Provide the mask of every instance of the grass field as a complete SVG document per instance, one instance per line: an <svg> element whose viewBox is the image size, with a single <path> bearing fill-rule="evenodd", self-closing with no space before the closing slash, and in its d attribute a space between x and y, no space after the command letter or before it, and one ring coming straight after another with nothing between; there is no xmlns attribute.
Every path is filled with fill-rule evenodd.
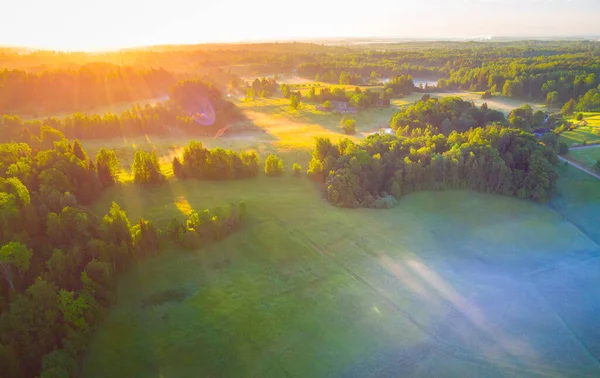
<svg viewBox="0 0 600 378"><path fill-rule="evenodd" d="M590 191L600 192L576 172L566 172L578 176L577 187L585 198L560 196L555 209L510 198L458 191L417 193L404 198L396 209L386 211L338 209L325 202L312 182L287 176L280 179L261 178L228 183L220 182L172 181L160 188L141 188L132 184L114 187L94 207L99 214L107 211L112 199L124 206L132 219L144 215L162 227L173 217L184 217L187 211L242 200L247 202L250 216L241 229L221 243L193 252L168 252L157 258L142 262L120 280L117 304L92 341L83 371L85 377L157 377L238 376L250 377L321 376L450 376L463 377L598 376L600 348L595 316L600 308L591 298L599 294L598 245L568 218L578 216L578 201L591 201ZM141 306L148 297L169 291L180 293L178 299L149 308ZM598 217L590 210L587 221L597 221ZM568 189L569 180L561 182L561 191Z"/></svg>
<svg viewBox="0 0 600 378"><path fill-rule="evenodd" d="M570 146L581 145L585 143L592 144L600 143L600 113L584 113L584 119L587 125L578 127L574 130L561 133L561 140L568 144ZM573 124L577 124L579 122L574 117L568 121Z"/></svg>
<svg viewBox="0 0 600 378"><path fill-rule="evenodd" d="M94 336L83 366L84 377L374 377L391 376L414 377L452 376L459 377L594 377L600 375L600 331L596 322L600 307L600 286L600 182L571 167L560 167L559 191L548 206L510 198L463 191L425 192L408 195L393 210L343 209L332 207L323 199L316 184L304 178L291 178L290 165L297 162L307 167L314 136L342 137L338 126L341 116L317 111L313 105L304 103L299 110L291 110L286 99L257 99L238 103L253 131L225 137L198 137L205 146L243 150L252 147L263 157L274 152L285 158L286 174L283 178L260 178L230 182L185 181L171 180L159 187L141 187L132 183L126 168L120 180L124 182L110 189L92 208L99 215L107 212L112 201L117 201L134 221L143 216L162 228L174 217L185 219L192 209L199 210L245 200L249 214L241 229L223 241L193 252L168 250L156 258L139 263L119 280L116 305ZM174 135L167 138L148 137L84 143L90 155L102 146L115 146L122 162L130 165L134 148L156 149L168 174L171 159L187 144L190 136ZM362 112L357 115L358 138L386 125L396 109L421 97L416 94L393 102L393 107ZM153 306L145 305L155 297L171 298Z"/></svg>
<svg viewBox="0 0 600 378"><path fill-rule="evenodd" d="M525 104L529 104L534 111L540 110L547 111L557 111L558 109L547 108L546 105L498 96L494 97L491 99L481 99L482 92L477 92L457 91L455 92L443 92L431 93L431 96L437 97L456 96L468 101L473 101L478 106L484 103L488 104L489 108L501 111L506 114L515 109L520 107Z"/></svg>
<svg viewBox="0 0 600 378"><path fill-rule="evenodd" d="M569 151L569 157L573 160L579 162L590 170L594 170L597 161L600 160L600 144L599 146L589 147L577 149L573 149Z"/></svg>

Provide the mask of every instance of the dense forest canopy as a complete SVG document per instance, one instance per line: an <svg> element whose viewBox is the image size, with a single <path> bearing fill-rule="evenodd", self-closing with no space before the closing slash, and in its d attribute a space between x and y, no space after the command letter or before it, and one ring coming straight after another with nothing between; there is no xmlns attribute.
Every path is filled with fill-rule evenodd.
<svg viewBox="0 0 600 378"><path fill-rule="evenodd" d="M414 129L409 137L380 134L371 135L358 145L347 139L340 140L337 145L326 139L318 138L308 173L325 182L327 200L334 205L344 207L392 208L401 196L418 190L470 189L484 192L515 196L542 202L547 201L554 192L556 177L552 163L555 159L554 153L541 145L533 135L520 130L498 126L490 126L485 128L479 127L463 132L454 131L447 135L435 133L431 127L424 129Z"/></svg>

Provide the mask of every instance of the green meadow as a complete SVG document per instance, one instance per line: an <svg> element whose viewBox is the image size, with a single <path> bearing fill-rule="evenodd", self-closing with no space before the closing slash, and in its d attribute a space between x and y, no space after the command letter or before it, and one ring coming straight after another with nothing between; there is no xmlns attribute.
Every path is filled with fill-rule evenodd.
<svg viewBox="0 0 600 378"><path fill-rule="evenodd" d="M135 148L156 149L168 174L170 161L188 141L186 137L115 139L113 143L125 168L121 183L109 190L93 206L94 211L103 215L115 200L134 221L143 216L162 228L173 218L185 219L192 210L200 211L233 202L246 201L249 215L239 230L226 239L191 252L171 248L158 257L142 261L119 279L116 303L92 339L83 367L84 377L371 377L386 376L421 377L442 376L471 377L595 376L599 368L600 334L595 322L600 306L586 299L600 295L599 264L600 182L573 168L561 166L558 193L548 206L512 198L465 191L423 192L406 196L391 210L339 209L326 202L317 183L290 175L292 162L307 165L314 136L343 137L338 127L341 116L319 112L310 103L291 111L285 99L259 99L240 103L252 131L221 137L197 137L208 147L257 150L262 158L273 151L284 158L287 173L281 178L262 177L232 182L220 182L171 179L159 187L134 185L127 169ZM358 138L387 124L394 108L366 111L357 115ZM87 142L88 152L93 153L107 142Z"/></svg>

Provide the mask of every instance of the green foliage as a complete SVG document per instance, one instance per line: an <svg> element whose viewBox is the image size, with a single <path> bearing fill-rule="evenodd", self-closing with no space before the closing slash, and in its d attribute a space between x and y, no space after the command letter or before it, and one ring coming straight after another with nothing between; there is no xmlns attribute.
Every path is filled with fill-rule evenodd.
<svg viewBox="0 0 600 378"><path fill-rule="evenodd" d="M290 96L290 106L292 109L296 109L298 108L300 104L300 100L298 96L295 94L294 94Z"/></svg>
<svg viewBox="0 0 600 378"><path fill-rule="evenodd" d="M569 115L573 114L575 107L575 102L573 98L572 98L564 104L561 110L561 113L565 115Z"/></svg>
<svg viewBox="0 0 600 378"><path fill-rule="evenodd" d="M583 115L582 113L578 113L576 117L577 122L578 121L582 121L583 119Z"/></svg>
<svg viewBox="0 0 600 378"><path fill-rule="evenodd" d="M340 126L343 132L348 135L352 135L356 133L356 119L352 118L343 117L341 121L340 122Z"/></svg>
<svg viewBox="0 0 600 378"><path fill-rule="evenodd" d="M470 102L465 101L457 97L445 97L440 99L432 98L419 101L394 115L390 122L390 127L395 130L401 135L409 136L412 130L419 128L424 129L431 125L434 131L439 131L446 135L450 134L453 130L460 131L465 131L471 128L485 125L489 123L505 121L503 113L485 107L477 108Z"/></svg>
<svg viewBox="0 0 600 378"><path fill-rule="evenodd" d="M477 128L461 133L453 132L447 137L442 134L435 134L430 130L414 129L411 137L398 137L382 134L375 134L366 138L357 150L349 149L340 142L337 149L330 148L331 142L317 140L311 165L322 164L328 201L335 205L345 207L364 207L383 208L395 203L392 199L414 191L450 188L467 188L480 191L524 197L541 202L547 201L554 191L556 176L551 161L557 161L552 149L547 149L538 143L534 136L519 130L493 126L486 128ZM340 155L338 151L349 151Z"/></svg>
<svg viewBox="0 0 600 378"><path fill-rule="evenodd" d="M116 178L120 168L119 165L119 161L113 149L109 149L101 148L98 152L96 156L96 166L98 174L98 177L103 186L110 186L116 182Z"/></svg>
<svg viewBox="0 0 600 378"><path fill-rule="evenodd" d="M323 108L324 108L328 110L332 110L333 106L331 101L329 100L328 100L323 103Z"/></svg>
<svg viewBox="0 0 600 378"><path fill-rule="evenodd" d="M165 177L161 171L157 156L155 150L151 153L141 150L136 150L135 152L133 164L132 168L135 181L142 184L155 183L153 184L165 182Z"/></svg>
<svg viewBox="0 0 600 378"><path fill-rule="evenodd" d="M595 166L593 167L598 171L600 171L600 160L599 158L596 162Z"/></svg>
<svg viewBox="0 0 600 378"><path fill-rule="evenodd" d="M265 166L264 171L266 176L279 176L283 175L284 167L283 160L275 155L271 154L267 158L265 162Z"/></svg>
<svg viewBox="0 0 600 378"><path fill-rule="evenodd" d="M13 292L15 290L14 277L14 273L17 272L20 277L29 269L32 254L25 244L17 242L10 242L0 248L0 278L6 280Z"/></svg>
<svg viewBox="0 0 600 378"><path fill-rule="evenodd" d="M183 155L183 163L177 157L173 162L173 169L177 177L202 179L207 180L229 180L254 177L258 175L259 167L258 156L255 151L245 151L239 154L230 150L226 150L218 148L212 150L204 148L200 142L192 141L184 148Z"/></svg>
<svg viewBox="0 0 600 378"><path fill-rule="evenodd" d="M298 177L302 176L302 166L296 163L294 163L292 168L293 176Z"/></svg>

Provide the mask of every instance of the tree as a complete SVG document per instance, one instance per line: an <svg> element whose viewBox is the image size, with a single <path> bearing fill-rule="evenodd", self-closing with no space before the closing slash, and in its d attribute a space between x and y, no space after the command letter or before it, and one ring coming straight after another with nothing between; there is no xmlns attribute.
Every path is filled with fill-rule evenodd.
<svg viewBox="0 0 600 378"><path fill-rule="evenodd" d="M116 182L117 175L119 171L119 161L116 155L114 150L110 149L101 148L98 152L96 156L96 168L98 173L98 177L103 186L110 186Z"/></svg>
<svg viewBox="0 0 600 378"><path fill-rule="evenodd" d="M275 155L271 154L267 158L265 162L265 166L264 171L267 176L282 176L284 168L283 160Z"/></svg>
<svg viewBox="0 0 600 378"><path fill-rule="evenodd" d="M157 156L155 150L151 153L141 150L136 150L134 157L133 168L132 166L135 181L141 183L160 183L165 181L165 177L161 171Z"/></svg>
<svg viewBox="0 0 600 378"><path fill-rule="evenodd" d="M329 100L328 100L323 103L323 108L325 108L327 110L331 110L333 107L332 102Z"/></svg>
<svg viewBox="0 0 600 378"><path fill-rule="evenodd" d="M577 122L578 121L582 121L584 117L582 113L578 113L576 117Z"/></svg>
<svg viewBox="0 0 600 378"><path fill-rule="evenodd" d="M299 107L300 103L300 101L297 95L295 94L294 94L290 96L290 105L292 109L296 109Z"/></svg>
<svg viewBox="0 0 600 378"><path fill-rule="evenodd" d="M565 103L561 109L561 113L565 115L569 115L573 114L575 106L575 102L573 98L570 99L570 100Z"/></svg>
<svg viewBox="0 0 600 378"><path fill-rule="evenodd" d="M183 166L181 162L177 156L174 156L172 164L174 176L180 178L184 178L185 176Z"/></svg>
<svg viewBox="0 0 600 378"><path fill-rule="evenodd" d="M9 285L11 290L15 290L13 270L16 270L21 278L24 272L25 272L29 269L31 257L31 252L24 244L17 242L11 242L0 248L0 277L6 280Z"/></svg>
<svg viewBox="0 0 600 378"><path fill-rule="evenodd" d="M340 126L344 133L348 135L351 135L356 133L356 120L352 118L349 118L343 117L340 123Z"/></svg>
<svg viewBox="0 0 600 378"><path fill-rule="evenodd" d="M595 167L596 170L599 171L600 171L600 160L599 158L596 162Z"/></svg>
<svg viewBox="0 0 600 378"><path fill-rule="evenodd" d="M293 176L298 177L300 177L302 174L302 166L296 163L294 163L292 168L293 174Z"/></svg>

